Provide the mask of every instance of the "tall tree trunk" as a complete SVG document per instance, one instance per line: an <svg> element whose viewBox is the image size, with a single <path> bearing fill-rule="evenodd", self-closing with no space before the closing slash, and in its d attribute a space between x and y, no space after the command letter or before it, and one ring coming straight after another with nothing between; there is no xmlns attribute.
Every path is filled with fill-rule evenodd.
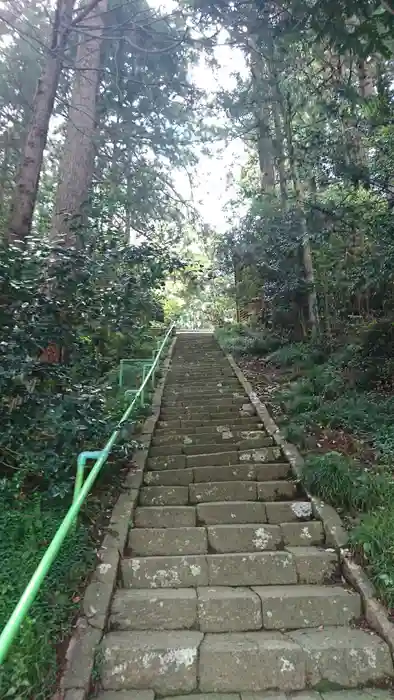
<svg viewBox="0 0 394 700"><path fill-rule="evenodd" d="M31 229L32 222L44 152L47 143L48 129L62 67L63 56L72 22L72 14L76 0L57 0L50 50L38 82L32 108L32 113L28 129L26 141L16 181L9 219L7 236L9 241L19 245L23 245Z"/></svg>
<svg viewBox="0 0 394 700"><path fill-rule="evenodd" d="M297 166L294 149L291 119L291 108L288 104L287 116L285 120L289 160L289 168L292 181L295 198L299 212L301 225L302 235L301 250L304 273L304 278L308 288L307 295L308 323L312 336L316 335L318 330L319 320L316 289L314 275L314 270L312 252L307 227L303 210L302 192L299 179Z"/></svg>
<svg viewBox="0 0 394 700"><path fill-rule="evenodd" d="M269 99L269 84L263 59L257 47L257 42L251 34L247 40L247 45L249 49L252 80L254 88L255 109L258 140L258 151L261 189L263 193L272 193L275 188L275 175L273 157L273 144L271 136L271 117Z"/></svg>
<svg viewBox="0 0 394 700"><path fill-rule="evenodd" d="M62 245L75 246L77 242L76 230L80 222L92 177L93 144L96 121L97 92L100 78L101 50L104 25L104 14L107 10L108 0L100 0L93 11L84 19L83 33L81 32L76 58L75 75L67 124L66 137L59 172L59 180L52 223L51 238Z"/></svg>

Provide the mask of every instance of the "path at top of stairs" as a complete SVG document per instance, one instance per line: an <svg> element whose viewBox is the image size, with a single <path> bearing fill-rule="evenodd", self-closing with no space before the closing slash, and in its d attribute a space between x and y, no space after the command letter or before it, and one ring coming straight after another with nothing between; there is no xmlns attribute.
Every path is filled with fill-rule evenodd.
<svg viewBox="0 0 394 700"><path fill-rule="evenodd" d="M390 697L389 690L354 690L385 684L394 674L388 646L364 625L359 595L343 584L336 552L326 547L321 521L313 519L311 505L299 484L294 481L289 464L267 433L221 349L210 334L183 334L178 336L164 391L160 419L154 433L135 516L112 605L109 628L102 645L101 679L103 690L100 700L151 700L156 696L195 695L202 700L237 700L257 700L257 696L269 700L364 700Z"/></svg>

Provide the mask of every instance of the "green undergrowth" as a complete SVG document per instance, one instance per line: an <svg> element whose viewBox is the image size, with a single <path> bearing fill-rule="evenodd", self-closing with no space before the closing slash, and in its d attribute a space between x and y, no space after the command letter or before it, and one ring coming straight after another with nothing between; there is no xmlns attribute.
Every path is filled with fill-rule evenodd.
<svg viewBox="0 0 394 700"><path fill-rule="evenodd" d="M126 376L126 386L120 390L117 383L117 372L112 370L90 386L80 386L81 394L77 395L78 386L73 385L73 392L59 400L62 410L54 415L49 412L36 416L36 424L40 437L36 457L29 444L28 459L25 463L18 455L18 468L0 470L0 630L5 625L71 503L78 451L85 449L99 449L103 447L125 410L124 388L138 385L140 377ZM49 700L53 695L62 665L73 623L78 611L83 591L96 562L96 554L115 500L121 489L123 470L138 442L138 429L134 439L129 424L125 428L97 480L81 511L76 529L69 533L16 639L0 672L0 697L12 700ZM149 357L156 346L156 338L147 336L133 355L137 357ZM133 418L140 422L150 411L151 390L146 389L144 408L136 409Z"/></svg>
<svg viewBox="0 0 394 700"><path fill-rule="evenodd" d="M265 359L263 372L269 377L275 369L275 386L269 395L270 404L278 410L276 419L287 439L298 445L305 457L304 482L309 491L334 506L349 524L351 545L359 560L363 562L382 599L390 609L394 609L394 458L393 323L383 320L366 325L334 344L330 338L312 342L283 342L273 350L266 345L263 351L239 351L239 346L246 347L244 332L240 335L236 326L227 334L228 342L242 365L242 358L247 355ZM237 345L237 334L243 340Z"/></svg>
<svg viewBox="0 0 394 700"><path fill-rule="evenodd" d="M57 645L68 636L71 622L79 606L79 590L95 560L93 543L86 523L80 524L64 544L18 636L9 653L8 658L0 674L0 697L14 700L27 699L43 700L50 697L56 683L58 667ZM46 549L64 515L64 509L60 504L56 507L37 495L23 501L13 502L2 499L0 521L0 624L2 629Z"/></svg>
<svg viewBox="0 0 394 700"><path fill-rule="evenodd" d="M244 355L255 356L253 355L263 356L279 348L285 341L285 339L274 334L258 328L249 328L241 324L233 325L229 324L217 329L215 334L222 347L228 352L237 356Z"/></svg>

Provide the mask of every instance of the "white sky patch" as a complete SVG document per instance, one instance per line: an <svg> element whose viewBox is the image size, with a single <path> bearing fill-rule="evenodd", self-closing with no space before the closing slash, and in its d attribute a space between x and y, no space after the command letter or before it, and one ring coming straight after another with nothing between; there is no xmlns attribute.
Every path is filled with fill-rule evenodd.
<svg viewBox="0 0 394 700"><path fill-rule="evenodd" d="M199 162L193 174L193 193L190 187L190 181L185 171L179 170L172 173L177 191L187 200L191 200L205 221L218 231L224 231L228 227L225 208L229 201L235 197L236 189L231 181L239 179L241 169L247 158L247 151L242 140L238 138L226 144L225 140L218 140L210 149L211 155L205 154L196 149L199 155ZM197 87L206 91L208 100L214 100L219 90L233 90L237 86L236 73L245 79L248 75L248 70L243 53L239 48L227 46L228 34L224 29L218 35L214 54L219 68L212 69L203 52L196 66L190 67L190 77ZM172 0L149 0L149 4L154 8L166 12L173 10L178 5ZM209 115L209 122L217 123L222 127L230 123L227 116L223 113L219 115Z"/></svg>

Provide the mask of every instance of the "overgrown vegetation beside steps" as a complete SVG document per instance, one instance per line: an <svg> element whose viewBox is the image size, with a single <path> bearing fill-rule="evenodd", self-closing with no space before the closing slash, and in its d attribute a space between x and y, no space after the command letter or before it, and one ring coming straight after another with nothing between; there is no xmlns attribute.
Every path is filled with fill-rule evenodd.
<svg viewBox="0 0 394 700"><path fill-rule="evenodd" d="M257 327L229 326L218 331L218 338L227 351L232 353L261 398L268 406L286 438L298 446L305 458L304 481L310 492L324 499L339 511L350 531L350 544L356 556L366 567L383 601L391 611L394 607L394 404L392 360L393 324L376 321L335 342L323 338L318 342L290 342L287 338Z"/></svg>
<svg viewBox="0 0 394 700"><path fill-rule="evenodd" d="M64 661L64 657L85 586L96 563L96 555L114 504L122 488L123 475L136 442L125 435L124 440L118 443L98 479L93 492L83 508L75 531L65 542L0 672L0 697L15 700L46 700L52 697ZM42 436L41 466L33 465L38 475L42 469L42 479L32 479L32 469L16 471L0 480L0 628L4 627L7 620L56 531L71 501L78 450L101 447L106 441L125 409L123 394L116 388L117 376L106 376L95 382L89 392L97 398L93 405L88 400L85 406L86 413L70 413L70 421L59 425L59 434L69 438L62 454L60 445L57 460L62 466L59 474L52 470L49 445ZM157 344L154 335L148 330L140 335L138 344L133 348L133 354L149 356ZM148 406L135 416L141 418L149 412ZM74 407L81 397L69 395Z"/></svg>

